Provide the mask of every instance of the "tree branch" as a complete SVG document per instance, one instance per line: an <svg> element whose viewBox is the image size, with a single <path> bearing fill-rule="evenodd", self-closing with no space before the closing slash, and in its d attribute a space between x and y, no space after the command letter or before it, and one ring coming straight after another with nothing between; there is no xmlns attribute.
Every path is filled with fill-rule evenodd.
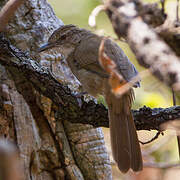
<svg viewBox="0 0 180 180"><path fill-rule="evenodd" d="M176 27L168 25L168 27L163 27L165 26L159 27L155 30L158 34L172 49L176 54L176 55L180 57L180 26L178 27Z"/></svg>
<svg viewBox="0 0 180 180"><path fill-rule="evenodd" d="M65 86L57 81L53 76L48 69L42 66L20 50L16 48L7 41L2 35L0 38L0 62L1 64L13 69L14 67L21 77L22 73L36 89L45 96L49 98L59 107L58 112L62 119L68 120L73 123L80 123L93 125L95 127L109 127L108 117L108 113L106 108L101 104L97 104L93 101L88 102L84 101L83 96L79 98L76 97L67 86ZM180 118L180 106L176 106L168 108L156 108L152 109L144 106L138 110L133 110L133 115L137 130L151 130L153 129L160 130L160 125L165 122L176 119ZM81 105L78 103L81 99Z"/></svg>
<svg viewBox="0 0 180 180"><path fill-rule="evenodd" d="M173 87L176 91L180 90L180 62L178 58L175 54L164 41L160 40L158 36L152 29L152 28L147 25L147 21L143 22L144 18L139 13L137 4L141 1L135 1L131 0L127 1L119 0L112 0L107 4L106 11L112 23L114 29L119 38L122 36L126 39L129 45L136 56L139 63L146 68L149 68L152 73L160 80L167 84L167 85Z"/></svg>
<svg viewBox="0 0 180 180"><path fill-rule="evenodd" d="M166 163L155 163L147 162L149 163L144 163L143 165L144 167L155 168L165 169L172 168L180 168L180 163L179 162L173 163L168 163L170 162Z"/></svg>

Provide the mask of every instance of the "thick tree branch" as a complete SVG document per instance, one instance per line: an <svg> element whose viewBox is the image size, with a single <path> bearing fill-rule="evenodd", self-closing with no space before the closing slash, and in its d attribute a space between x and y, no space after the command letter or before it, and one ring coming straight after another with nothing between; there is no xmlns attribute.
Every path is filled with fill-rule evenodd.
<svg viewBox="0 0 180 180"><path fill-rule="evenodd" d="M168 27L164 27L164 26L157 28L156 31L161 38L169 45L176 54L176 55L180 57L180 26L178 27L176 27L172 26L171 28L170 24Z"/></svg>
<svg viewBox="0 0 180 180"><path fill-rule="evenodd" d="M45 96L49 98L59 107L58 112L62 119L67 119L71 122L76 123L90 124L96 127L101 127L99 126L107 127L109 126L107 109L101 104L97 104L93 101L86 102L81 96L81 105L79 105L79 99L74 95L72 93L70 89L57 81L50 72L49 70L33 60L26 54L21 51L10 44L6 39L1 36L0 41L0 63L10 68L15 68L17 72L21 75L23 74L36 89ZM179 118L180 118L180 106L175 106L168 108L157 108L153 109L146 107L141 108L133 111L134 118L137 130L150 130L154 129L159 130L162 123Z"/></svg>
<svg viewBox="0 0 180 180"><path fill-rule="evenodd" d="M106 10L109 17L113 25L115 31L119 38L122 36L127 39L129 45L133 51L139 63L143 66L150 69L151 72L159 79L176 90L180 90L180 62L178 57L176 57L175 53L169 48L165 42L161 40L151 27L148 26L143 20L145 20L141 16L138 11L137 4L141 1L135 0L137 1L128 0L130 1L118 0L111 0L107 5Z"/></svg>
<svg viewBox="0 0 180 180"><path fill-rule="evenodd" d="M161 25L165 22L167 15L160 9L159 8L157 3L143 3L139 0L136 0L134 1L136 6L135 7L135 8L138 13L138 15L142 17L143 21L150 25L152 27L157 27Z"/></svg>
<svg viewBox="0 0 180 180"><path fill-rule="evenodd" d="M165 12L158 8L158 4L156 3L152 3L144 4L146 3L141 3L138 1L136 1L137 9L139 13L143 18L143 19L146 23L151 25L152 27L156 27L161 25L165 22L166 18L166 14L163 13ZM91 27L95 27L96 25L96 16L102 11L106 10L106 6L104 5L99 5L92 11L89 17L89 24Z"/></svg>
<svg viewBox="0 0 180 180"><path fill-rule="evenodd" d="M38 93L29 79L23 75L24 71L20 71L17 67L8 66L10 67L0 65L1 83L3 87L4 83L9 89L9 94L12 105L12 122L10 118L3 120L8 124L9 122L8 136L12 131L11 124L13 121L15 135L14 142L15 140L20 153L21 163L24 167L23 172L25 179L44 179L48 180L53 179L76 179L80 180L87 179L112 179L110 163L105 144L101 128L95 128L92 126L81 124L73 124L67 121L61 120L61 116L56 116L58 109L50 99L44 97L42 93ZM52 59L60 59L61 56L55 52L48 52L40 54L36 54L36 48L45 43L52 32L56 29L63 25L62 21L56 17L52 8L46 0L37 0L39 1L26 0L20 8L16 12L14 16L8 24L6 28L6 33L9 39L19 48L30 52L34 59L38 60L44 65L49 67L50 63L46 61ZM60 77L61 80L69 80L68 84L75 89L77 86L75 78L74 78L65 62L60 64L54 62L51 67L56 77ZM3 0L0 4L2 6L9 0ZM1 116L2 113L0 109L0 119L7 116ZM44 126L49 125L49 130ZM38 113L40 113L40 120L38 114ZM4 105L4 98L2 101ZM51 93L55 93L53 90ZM31 71L30 76L33 71ZM8 112L8 117L10 113Z"/></svg>

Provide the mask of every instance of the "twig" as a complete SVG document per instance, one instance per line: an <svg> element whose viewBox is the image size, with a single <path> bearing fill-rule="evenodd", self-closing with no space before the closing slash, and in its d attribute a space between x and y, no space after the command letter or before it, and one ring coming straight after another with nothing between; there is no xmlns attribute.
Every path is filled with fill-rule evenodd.
<svg viewBox="0 0 180 180"><path fill-rule="evenodd" d="M169 168L176 168L174 167L179 168L180 168L180 163L179 162L173 163L156 163L146 162L148 163L144 163L143 166L143 167L156 168L166 169Z"/></svg>
<svg viewBox="0 0 180 180"><path fill-rule="evenodd" d="M18 8L24 1L25 0L9 0L5 5L0 12L0 32L4 31L7 24L11 18L14 14L15 12Z"/></svg>
<svg viewBox="0 0 180 180"><path fill-rule="evenodd" d="M91 13L89 17L88 22L89 26L94 27L92 28L96 27L96 18L97 16L100 12L105 10L105 9L104 5L100 5L96 7L95 7Z"/></svg>
<svg viewBox="0 0 180 180"><path fill-rule="evenodd" d="M174 90L172 88L173 101L173 106L176 106L176 98Z"/></svg>
<svg viewBox="0 0 180 180"><path fill-rule="evenodd" d="M155 136L148 141L145 142L139 141L142 145L148 144L154 141L154 140L158 139L159 135L163 133L159 131L158 131Z"/></svg>
<svg viewBox="0 0 180 180"><path fill-rule="evenodd" d="M176 9L176 27L179 27L180 26L179 15L179 0L177 0Z"/></svg>
<svg viewBox="0 0 180 180"><path fill-rule="evenodd" d="M165 1L167 0L160 0L162 8L162 13L165 14Z"/></svg>
<svg viewBox="0 0 180 180"><path fill-rule="evenodd" d="M178 134L177 136L177 140L178 146L179 158L180 160L180 136ZM176 98L174 90L172 88L173 101L173 106L176 106Z"/></svg>
<svg viewBox="0 0 180 180"><path fill-rule="evenodd" d="M143 151L143 156L146 156L156 151L165 144L171 140L174 136L175 135L169 135L165 137L161 139L162 140L157 143L152 144L152 145Z"/></svg>

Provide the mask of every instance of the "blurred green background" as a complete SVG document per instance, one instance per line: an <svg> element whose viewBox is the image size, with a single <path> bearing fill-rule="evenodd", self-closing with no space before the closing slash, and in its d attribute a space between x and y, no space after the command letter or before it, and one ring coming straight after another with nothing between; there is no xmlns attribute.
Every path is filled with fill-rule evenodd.
<svg viewBox="0 0 180 180"><path fill-rule="evenodd" d="M93 29L88 26L88 19L90 14L94 8L103 2L99 0L47 0L52 6L57 16L66 24L74 24L80 27L88 29L96 33L101 35L110 36L116 38L116 36L113 31L111 24L108 18L104 12L101 12L96 19L97 27L96 29ZM133 108L137 109L145 105L151 107L167 107L172 106L173 102L172 101L172 93L170 89L161 83L155 78L149 75L145 75L147 76L142 77L141 84L141 88L135 89L136 99ZM153 157L158 161L164 162L177 161L178 159L177 145L175 136L164 146L163 146L157 151L153 153ZM145 68L140 67L137 62L133 54L126 43L122 42L117 42L140 72L142 72ZM176 4L176 0L166 0L166 11L172 19L175 18L176 13L175 8ZM146 131L142 131L139 136L142 141L145 141L152 137L154 133L150 133ZM109 146L109 135L105 132L109 130L104 130L107 143ZM162 139L169 135L165 136L160 138L153 143L161 142ZM159 2L161 1L150 0L146 0L146 2ZM147 148L152 144L142 147ZM170 131L165 134L172 134ZM102 101L102 97L98 100ZM113 173L116 174L116 172Z"/></svg>

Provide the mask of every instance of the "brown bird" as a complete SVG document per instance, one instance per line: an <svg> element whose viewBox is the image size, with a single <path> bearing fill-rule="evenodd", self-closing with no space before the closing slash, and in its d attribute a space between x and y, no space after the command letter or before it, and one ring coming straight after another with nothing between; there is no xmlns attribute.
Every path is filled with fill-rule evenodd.
<svg viewBox="0 0 180 180"><path fill-rule="evenodd" d="M128 90L127 92L120 97L117 97L112 93L111 88L108 82L109 74L103 69L99 63L98 59L98 55L99 47L103 37L94 34L87 30L79 28L73 25L65 25L54 31L50 37L47 44L39 48L39 52L53 48L56 48L60 53L64 55L69 66L72 72L77 78L81 83L85 91L86 91L93 96L96 97L100 94L104 95L108 108L109 112L110 128L111 144L113 156L120 170L125 174L130 168L134 171L138 171L142 170L142 159L140 147L131 111L131 106L134 96L133 89ZM127 82L137 75L138 73L133 64L129 60L120 47L115 43L109 39L105 39L104 49L105 53L113 60L116 65L118 72ZM134 87L138 87L140 86L139 82L134 83Z"/></svg>

